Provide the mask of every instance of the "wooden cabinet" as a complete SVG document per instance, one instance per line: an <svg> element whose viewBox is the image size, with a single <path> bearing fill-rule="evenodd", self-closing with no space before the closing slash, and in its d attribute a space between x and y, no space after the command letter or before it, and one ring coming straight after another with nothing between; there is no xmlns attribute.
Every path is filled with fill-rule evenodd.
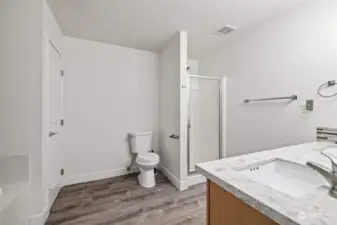
<svg viewBox="0 0 337 225"><path fill-rule="evenodd" d="M224 190L216 184L208 180L207 183L207 225L275 225L279 224L270 219L252 207L248 205L230 193Z"/></svg>

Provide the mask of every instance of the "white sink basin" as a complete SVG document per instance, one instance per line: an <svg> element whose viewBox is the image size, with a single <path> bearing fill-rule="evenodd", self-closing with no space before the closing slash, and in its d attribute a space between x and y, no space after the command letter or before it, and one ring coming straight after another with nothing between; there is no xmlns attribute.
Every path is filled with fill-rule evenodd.
<svg viewBox="0 0 337 225"><path fill-rule="evenodd" d="M279 159L275 159L270 161L265 161L250 165L244 168L237 169L239 173L240 173L250 179L272 188L280 192L295 198L298 198L306 194L310 193L314 191L320 187L326 185L326 181L316 172L310 168L296 163Z"/></svg>

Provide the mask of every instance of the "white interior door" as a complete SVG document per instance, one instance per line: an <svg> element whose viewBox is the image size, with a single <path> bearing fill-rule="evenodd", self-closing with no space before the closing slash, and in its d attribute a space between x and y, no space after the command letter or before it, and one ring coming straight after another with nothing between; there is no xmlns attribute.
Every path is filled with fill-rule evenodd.
<svg viewBox="0 0 337 225"><path fill-rule="evenodd" d="M48 133L49 137L47 157L48 161L48 184L49 188L55 187L59 182L61 174L60 173L63 164L62 155L62 142L61 137L62 139L63 113L63 76L62 59L60 55L51 42L49 47L48 76L48 88L49 92L48 105L48 125L49 129Z"/></svg>
<svg viewBox="0 0 337 225"><path fill-rule="evenodd" d="M220 80L194 77L190 77L189 86L190 89L189 104L189 172L195 172L195 164L210 161L220 159Z"/></svg>

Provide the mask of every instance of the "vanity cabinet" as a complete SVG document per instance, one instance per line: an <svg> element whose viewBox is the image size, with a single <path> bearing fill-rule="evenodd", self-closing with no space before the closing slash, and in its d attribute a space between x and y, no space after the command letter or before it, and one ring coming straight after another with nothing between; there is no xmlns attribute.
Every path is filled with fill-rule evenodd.
<svg viewBox="0 0 337 225"><path fill-rule="evenodd" d="M227 192L212 181L208 180L207 183L207 225L275 225L279 224L270 219L255 209L234 196L232 193Z"/></svg>

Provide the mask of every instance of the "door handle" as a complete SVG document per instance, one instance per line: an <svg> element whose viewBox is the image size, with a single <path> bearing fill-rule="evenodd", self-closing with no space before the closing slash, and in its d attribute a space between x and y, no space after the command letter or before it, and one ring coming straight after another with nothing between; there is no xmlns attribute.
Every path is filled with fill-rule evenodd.
<svg viewBox="0 0 337 225"><path fill-rule="evenodd" d="M49 133L49 137L51 137L58 134L58 132L54 132L50 131Z"/></svg>
<svg viewBox="0 0 337 225"><path fill-rule="evenodd" d="M174 139L179 139L181 137L179 135L175 135L173 134L168 137Z"/></svg>

